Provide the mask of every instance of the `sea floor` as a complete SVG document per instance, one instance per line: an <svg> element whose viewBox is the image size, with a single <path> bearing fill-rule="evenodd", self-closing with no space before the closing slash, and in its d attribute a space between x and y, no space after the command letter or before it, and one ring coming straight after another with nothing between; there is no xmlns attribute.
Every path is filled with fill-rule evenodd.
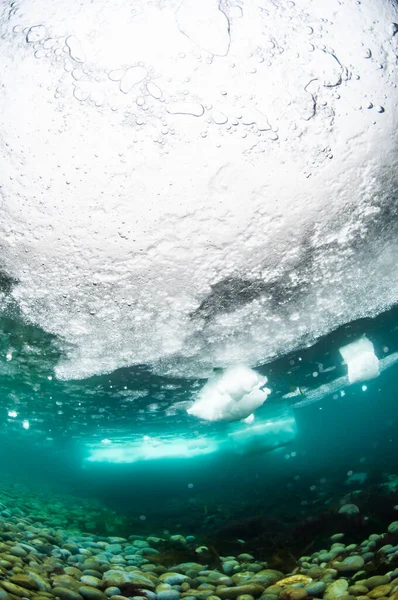
<svg viewBox="0 0 398 600"><path fill-rule="evenodd" d="M268 553L262 548L247 550L245 538L233 539L237 552L224 552L220 544L202 534L192 535L187 532L162 530L150 531L150 524L146 524L147 533L133 533L125 515L109 509L98 501L56 492L50 488L34 489L26 485L3 481L0 488L0 600L107 600L141 599L156 600L298 600L312 599L339 600L398 600L398 520L390 522L385 528L365 534L360 540L360 522L356 505L347 503L337 511L342 529L332 532L322 532L322 519L313 519L314 535L298 557L296 539L289 550L289 536L279 551L274 547ZM241 536L246 531L241 523Z"/></svg>

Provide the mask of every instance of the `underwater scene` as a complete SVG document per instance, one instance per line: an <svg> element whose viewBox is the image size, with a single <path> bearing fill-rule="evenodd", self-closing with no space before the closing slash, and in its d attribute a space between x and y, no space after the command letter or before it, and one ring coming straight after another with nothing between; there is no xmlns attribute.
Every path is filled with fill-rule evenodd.
<svg viewBox="0 0 398 600"><path fill-rule="evenodd" d="M0 600L398 600L398 2L389 0L0 0Z"/></svg>

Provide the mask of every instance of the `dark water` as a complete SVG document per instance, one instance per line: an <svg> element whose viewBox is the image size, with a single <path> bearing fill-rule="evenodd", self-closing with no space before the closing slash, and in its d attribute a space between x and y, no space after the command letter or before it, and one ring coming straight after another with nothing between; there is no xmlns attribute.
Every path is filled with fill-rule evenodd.
<svg viewBox="0 0 398 600"><path fill-rule="evenodd" d="M256 413L261 420L286 419L295 426L289 433L271 431L242 446L224 445L232 424L204 422L185 413L204 381L173 380L152 375L146 367L130 368L80 381L57 381L53 370L63 351L57 340L23 321L16 315L4 315L1 321L1 381L0 386L1 474L16 483L23 482L36 488L44 485L85 498L96 498L105 507L122 515L121 532L148 534L168 530L215 542L221 551L236 552L244 541L246 550L267 552L268 559L288 551L303 551L307 545L340 530L349 531L354 540L384 527L396 517L394 506L398 504L398 406L397 399L398 363L394 365L393 354L398 351L397 324L398 308L378 317L347 325L311 347L259 368L268 377L272 395ZM392 360L378 377L364 383L336 385L347 372L338 348L364 334L373 342L377 357ZM204 439L213 451L203 455L160 457L150 459L139 450L146 446L182 443L196 449L195 441ZM360 513L351 519L338 513L341 504L356 503ZM130 448L126 462L107 462L105 451L118 448L117 461ZM100 519L92 526L100 533L103 526ZM91 460L98 449L102 460Z"/></svg>

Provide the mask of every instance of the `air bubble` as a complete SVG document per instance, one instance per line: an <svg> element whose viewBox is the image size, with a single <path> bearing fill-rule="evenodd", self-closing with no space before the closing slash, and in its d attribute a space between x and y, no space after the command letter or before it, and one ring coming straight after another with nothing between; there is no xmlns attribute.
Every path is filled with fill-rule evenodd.
<svg viewBox="0 0 398 600"><path fill-rule="evenodd" d="M385 111L384 107L382 106L376 106L376 109L378 113L384 113Z"/></svg>
<svg viewBox="0 0 398 600"><path fill-rule="evenodd" d="M228 122L228 117L223 113L219 111L213 111L211 116L215 124L222 125Z"/></svg>
<svg viewBox="0 0 398 600"><path fill-rule="evenodd" d="M363 57L367 59L371 58L372 57L372 53L370 49L368 48L364 50Z"/></svg>
<svg viewBox="0 0 398 600"><path fill-rule="evenodd" d="M177 102L173 103L167 104L166 109L169 114L176 114L189 115L197 117L203 116L204 112L204 108L201 104L197 103L183 102Z"/></svg>
<svg viewBox="0 0 398 600"><path fill-rule="evenodd" d="M83 76L83 72L81 69L77 68L72 70L72 77L77 81L79 81Z"/></svg>
<svg viewBox="0 0 398 600"><path fill-rule="evenodd" d="M129 93L134 86L144 80L147 75L147 70L143 67L139 66L135 66L127 69L124 73L119 86L120 90L125 94Z"/></svg>
<svg viewBox="0 0 398 600"><path fill-rule="evenodd" d="M148 82L146 86L147 90L150 95L156 99L160 99L162 97L163 93L159 86L152 82Z"/></svg>
<svg viewBox="0 0 398 600"><path fill-rule="evenodd" d="M90 94L88 90L84 87L79 85L74 88L73 94L76 99L80 101L85 101L89 98Z"/></svg>
<svg viewBox="0 0 398 600"><path fill-rule="evenodd" d="M77 62L83 63L86 59L79 40L74 36L72 35L67 37L65 41L66 45L69 50L70 57Z"/></svg>
<svg viewBox="0 0 398 600"><path fill-rule="evenodd" d="M112 81L117 82L121 81L122 77L123 77L124 73L123 69L116 69L118 70L114 70L108 73L108 78Z"/></svg>
<svg viewBox="0 0 398 600"><path fill-rule="evenodd" d="M29 43L34 43L39 42L46 38L46 29L44 25L35 25L37 26L32 26L28 31L26 35L26 41Z"/></svg>

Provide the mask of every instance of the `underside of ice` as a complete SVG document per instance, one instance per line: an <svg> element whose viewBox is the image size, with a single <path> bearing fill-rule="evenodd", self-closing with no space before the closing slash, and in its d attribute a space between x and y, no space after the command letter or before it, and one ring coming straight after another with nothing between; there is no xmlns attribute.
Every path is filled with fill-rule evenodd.
<svg viewBox="0 0 398 600"><path fill-rule="evenodd" d="M270 392L268 388L264 387L267 382L267 378L261 376L251 369L242 365L237 365L226 369L223 373L215 375L206 383L192 407L187 410L188 414L210 421L236 421L245 419L264 403Z"/></svg>
<svg viewBox="0 0 398 600"><path fill-rule="evenodd" d="M3 293L3 301L16 304L23 317L64 340L64 357L57 369L58 378L81 378L135 364L147 364L157 373L209 378L213 369L241 363L255 366L313 341L347 321L379 313L398 299L397 139L398 101L396 6L386 0L369 3L342 3L338 0L304 0L299 3L252 2L245 0L238 6L206 0L205 14L196 11L195 2L143 2L71 0L20 0L10 8L9 1L0 0L0 79L3 87L0 114L0 159L2 166L0 194L0 269L14 285Z"/></svg>

